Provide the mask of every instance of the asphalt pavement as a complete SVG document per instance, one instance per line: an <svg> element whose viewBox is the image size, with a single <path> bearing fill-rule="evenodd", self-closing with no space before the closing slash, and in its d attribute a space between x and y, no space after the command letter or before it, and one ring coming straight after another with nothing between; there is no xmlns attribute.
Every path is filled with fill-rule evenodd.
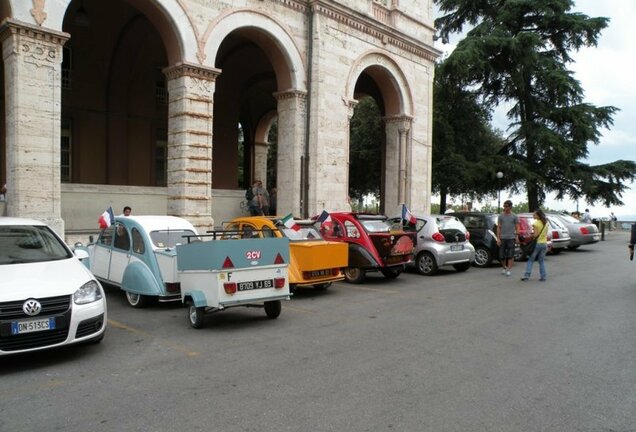
<svg viewBox="0 0 636 432"><path fill-rule="evenodd" d="M429 278L409 271L393 281L374 274L362 285L336 284L325 291L300 289L275 321L267 319L262 309L234 309L207 316L205 329L190 329L183 306L165 303L145 309L131 309L120 291L108 288L109 328L102 344L0 358L0 431L290 431L316 432L321 431L580 431L585 432L636 431L636 261L627 260L627 232L607 232L605 241L547 258L548 282L539 282L537 265L529 282L519 281L526 263L515 263L512 278L501 275L497 265L487 269L472 268L462 274L449 269Z"/></svg>

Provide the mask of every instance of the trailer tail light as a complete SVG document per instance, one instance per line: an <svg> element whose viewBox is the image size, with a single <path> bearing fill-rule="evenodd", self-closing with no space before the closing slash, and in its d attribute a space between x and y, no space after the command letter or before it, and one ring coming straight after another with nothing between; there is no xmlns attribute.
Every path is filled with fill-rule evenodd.
<svg viewBox="0 0 636 432"><path fill-rule="evenodd" d="M274 286L276 289L280 289L284 288L286 280L285 278L275 278L274 281Z"/></svg>
<svg viewBox="0 0 636 432"><path fill-rule="evenodd" d="M227 268L234 268L234 265L231 259L227 256L224 261L223 264L222 268L226 269Z"/></svg>
<svg viewBox="0 0 636 432"><path fill-rule="evenodd" d="M237 284L234 282L227 282L223 284L226 294L231 295L235 294L237 290Z"/></svg>
<svg viewBox="0 0 636 432"><path fill-rule="evenodd" d="M432 239L435 241L440 242L445 242L445 238L444 237L441 233L437 232L436 232L432 235Z"/></svg>
<svg viewBox="0 0 636 432"><path fill-rule="evenodd" d="M587 235L589 234L589 230L585 227L580 227L580 230L583 235Z"/></svg>
<svg viewBox="0 0 636 432"><path fill-rule="evenodd" d="M165 283L165 286L166 292L171 293L176 293L180 292L180 283L176 282L178 283Z"/></svg>
<svg viewBox="0 0 636 432"><path fill-rule="evenodd" d="M274 264L285 264L285 262L280 253L278 253L275 259Z"/></svg>

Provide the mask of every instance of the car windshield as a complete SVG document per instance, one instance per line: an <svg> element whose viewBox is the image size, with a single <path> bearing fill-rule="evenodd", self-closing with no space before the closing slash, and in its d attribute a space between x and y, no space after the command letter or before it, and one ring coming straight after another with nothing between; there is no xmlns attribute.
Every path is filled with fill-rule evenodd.
<svg viewBox="0 0 636 432"><path fill-rule="evenodd" d="M318 240L323 238L321 236L314 226L303 226L301 225L299 230L295 230L290 228L281 228L281 232L282 232L284 236L290 239L290 241L295 241Z"/></svg>
<svg viewBox="0 0 636 432"><path fill-rule="evenodd" d="M183 236L197 236L194 232L190 230L161 230L159 231L154 231L150 232L150 237L155 247L160 248L174 248L178 244L184 244L188 243L188 239Z"/></svg>
<svg viewBox="0 0 636 432"><path fill-rule="evenodd" d="M360 221L366 230L371 233L382 233L391 231L391 225L387 221L383 220L360 220Z"/></svg>
<svg viewBox="0 0 636 432"><path fill-rule="evenodd" d="M68 249L53 233L47 226L17 225L11 226L0 226L0 265L51 261L65 259L72 257L72 253Z"/></svg>

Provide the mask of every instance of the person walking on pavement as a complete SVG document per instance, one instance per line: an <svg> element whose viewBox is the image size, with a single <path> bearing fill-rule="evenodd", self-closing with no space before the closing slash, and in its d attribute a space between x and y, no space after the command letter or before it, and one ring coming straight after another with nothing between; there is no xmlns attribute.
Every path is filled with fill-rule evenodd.
<svg viewBox="0 0 636 432"><path fill-rule="evenodd" d="M511 269L514 262L515 244L518 243L518 234L520 230L519 220L518 216L512 213L512 201L506 200L503 205L503 213L499 215L497 223L497 245L499 246L500 260L503 267L502 274L506 276L511 276Z"/></svg>
<svg viewBox="0 0 636 432"><path fill-rule="evenodd" d="M546 281L547 275L544 260L547 250L547 219L544 213L541 209L537 209L534 213L533 216L535 220L533 223L532 233L533 239L536 239L536 244L534 249L528 258L525 272L521 279L523 281L527 281L531 276L533 265L535 260L539 261L540 281Z"/></svg>

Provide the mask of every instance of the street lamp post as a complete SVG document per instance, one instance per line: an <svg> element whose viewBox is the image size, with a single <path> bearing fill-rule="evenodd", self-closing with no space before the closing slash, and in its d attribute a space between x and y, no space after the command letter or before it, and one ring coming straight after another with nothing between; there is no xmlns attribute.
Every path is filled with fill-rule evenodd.
<svg viewBox="0 0 636 432"><path fill-rule="evenodd" d="M498 180L498 213L500 212L500 208L501 202L500 204L501 192L501 180L503 177L503 172L499 171L496 174L496 176Z"/></svg>

